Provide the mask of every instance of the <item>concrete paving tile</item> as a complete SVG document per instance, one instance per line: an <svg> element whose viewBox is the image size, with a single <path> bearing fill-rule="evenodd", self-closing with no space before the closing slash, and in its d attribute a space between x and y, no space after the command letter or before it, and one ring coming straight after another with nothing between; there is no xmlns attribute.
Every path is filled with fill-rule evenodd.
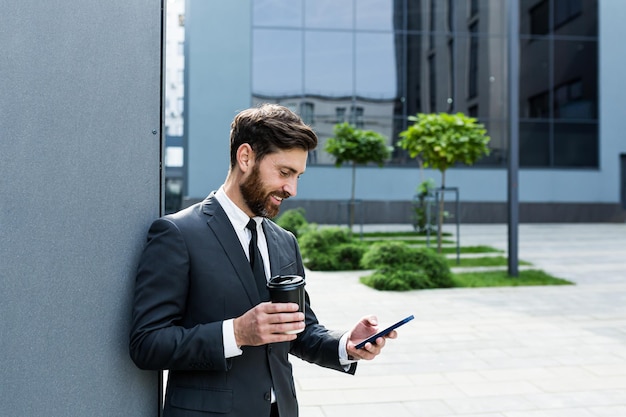
<svg viewBox="0 0 626 417"><path fill-rule="evenodd" d="M401 403L393 403L377 404L363 403L365 404L347 405L340 405L326 406L322 407L324 417L335 417L358 416L383 416L406 417L414 417L415 415Z"/></svg>
<svg viewBox="0 0 626 417"><path fill-rule="evenodd" d="M622 417L626 416L626 405L620 405L616 406L610 406L594 407L590 407L589 410L594 416L599 417Z"/></svg>
<svg viewBox="0 0 626 417"><path fill-rule="evenodd" d="M494 413L467 414L463 414L463 417L507 417L504 413L498 412ZM459 415L460 414L449 414L441 417L455 417Z"/></svg>
<svg viewBox="0 0 626 417"><path fill-rule="evenodd" d="M459 415L494 412L505 412L527 410L536 410L536 406L531 402L522 396L512 395L514 396L501 395L496 396L487 396L471 398L446 400L446 404Z"/></svg>
<svg viewBox="0 0 626 417"><path fill-rule="evenodd" d="M464 372L447 372L443 374L446 380L452 383L457 384L481 382L487 382L487 379L478 372L472 371L466 371Z"/></svg>
<svg viewBox="0 0 626 417"><path fill-rule="evenodd" d="M445 401L431 400L425 400L421 401L412 401L404 403L404 406L410 411L412 416L427 417L441 417L446 415L450 415L453 411L448 406Z"/></svg>
<svg viewBox="0 0 626 417"><path fill-rule="evenodd" d="M593 377L582 379L550 379L533 381L536 385L546 392L588 391L599 390L626 389L626 376L609 377Z"/></svg>
<svg viewBox="0 0 626 417"><path fill-rule="evenodd" d="M616 375L626 376L626 363L620 362L616 363L608 364L592 365L588 365L584 366L585 369L595 375L602 376L618 376Z"/></svg>
<svg viewBox="0 0 626 417"><path fill-rule="evenodd" d="M449 384L449 380L442 374L437 373L427 374L420 373L418 374L408 375L412 385L417 387L426 386Z"/></svg>
<svg viewBox="0 0 626 417"><path fill-rule="evenodd" d="M441 385L416 387L411 385L400 387L390 387L376 385L372 386L364 386L358 389L352 388L339 390L335 389L304 390L300 389L297 390L299 402L302 406L320 406L352 404L356 405L360 404L397 403L421 400L439 400L449 398L457 398L465 396L462 392L452 385Z"/></svg>
<svg viewBox="0 0 626 417"><path fill-rule="evenodd" d="M541 409L559 408L582 407L589 408L599 406L616 406L623 405L626 394L626 390L596 390L594 391L578 391L559 393L543 393L526 395L525 399L534 404L536 408Z"/></svg>
<svg viewBox="0 0 626 417"><path fill-rule="evenodd" d="M294 368L302 416L311 417L352 414L369 410L391 415L453 417L624 417L623 408L626 404L626 384L624 370L626 363L626 249L626 225L520 225L520 259L528 260L548 272L575 282L573 286L457 289L448 289L397 293L379 292L363 286L358 280L364 271L350 271L338 273L307 272L307 287L320 321L330 328L347 329L364 314L375 313L383 324L408 314L415 314L416 320L401 329L399 339L388 344L380 357L373 361L360 364L356 376L344 376L295 359ZM506 225L468 225L461 228L461 244L483 244L507 250Z"/></svg>
<svg viewBox="0 0 626 417"><path fill-rule="evenodd" d="M542 379L554 378L554 373L550 372L549 368L528 368L516 369L495 369L479 371L480 375L489 381L518 381L522 380L531 381Z"/></svg>
<svg viewBox="0 0 626 417"><path fill-rule="evenodd" d="M314 406L304 406L300 405L299 410L299 416L302 417L326 417L322 409L322 407Z"/></svg>
<svg viewBox="0 0 626 417"><path fill-rule="evenodd" d="M516 411L503 413L505 417L594 417L594 415L588 410L580 408L565 408L561 409L539 410Z"/></svg>
<svg viewBox="0 0 626 417"><path fill-rule="evenodd" d="M340 389L344 390L359 389L366 386L404 387L413 383L406 375L395 374L380 376L369 376L349 377L338 373L336 377L334 372L332 375L314 378L299 378L299 387L303 390L319 390Z"/></svg>
<svg viewBox="0 0 626 417"><path fill-rule="evenodd" d="M523 381L502 381L498 382L474 383L458 383L454 385L470 397L475 397L509 395L522 395L542 392L541 389L535 385L531 383Z"/></svg>

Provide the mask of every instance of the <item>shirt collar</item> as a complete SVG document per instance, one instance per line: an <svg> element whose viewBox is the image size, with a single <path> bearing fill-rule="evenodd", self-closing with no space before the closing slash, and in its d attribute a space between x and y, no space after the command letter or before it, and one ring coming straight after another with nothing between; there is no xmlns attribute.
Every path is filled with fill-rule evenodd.
<svg viewBox="0 0 626 417"><path fill-rule="evenodd" d="M226 213L230 221L234 228L240 230L245 229L250 219L250 217L233 202L227 195L224 190L223 184L215 193L215 197L218 201ZM257 224L257 228L263 220L263 217L256 216L253 218Z"/></svg>

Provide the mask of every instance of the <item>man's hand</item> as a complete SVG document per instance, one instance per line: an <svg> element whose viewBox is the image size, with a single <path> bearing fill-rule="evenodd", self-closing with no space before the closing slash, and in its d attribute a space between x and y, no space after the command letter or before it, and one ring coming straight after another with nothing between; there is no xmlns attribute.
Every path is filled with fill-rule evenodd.
<svg viewBox="0 0 626 417"><path fill-rule="evenodd" d="M303 330L305 326L304 319L304 313L298 311L298 304L294 303L277 303L265 302L259 304L239 317L234 319L233 324L236 342L239 347L244 346L257 346L272 343L291 341L297 339L297 334L285 334L285 332L292 331L299 331Z"/></svg>
<svg viewBox="0 0 626 417"><path fill-rule="evenodd" d="M384 337L377 338L374 344L370 343L366 343L362 349L356 349L356 345L365 339L378 332L378 322L376 316L368 316L361 319L353 328L349 334L347 344L347 353L351 358L358 359L372 360L380 353L385 344L385 338L395 339L398 333L394 330Z"/></svg>

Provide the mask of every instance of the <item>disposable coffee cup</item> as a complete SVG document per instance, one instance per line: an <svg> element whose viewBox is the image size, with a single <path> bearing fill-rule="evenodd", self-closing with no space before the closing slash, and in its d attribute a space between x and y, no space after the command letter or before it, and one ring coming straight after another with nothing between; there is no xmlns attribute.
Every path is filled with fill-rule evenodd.
<svg viewBox="0 0 626 417"><path fill-rule="evenodd" d="M270 295L270 301L274 303L296 303L299 307L297 310L304 313L305 301L305 282L304 278L298 275L280 275L271 278L268 282L267 285ZM285 333L293 334L298 333L303 330L296 330Z"/></svg>

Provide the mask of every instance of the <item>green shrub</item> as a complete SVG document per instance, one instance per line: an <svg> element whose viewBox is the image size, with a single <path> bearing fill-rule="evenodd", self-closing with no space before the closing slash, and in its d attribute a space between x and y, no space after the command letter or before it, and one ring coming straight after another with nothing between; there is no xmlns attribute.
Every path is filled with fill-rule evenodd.
<svg viewBox="0 0 626 417"><path fill-rule="evenodd" d="M337 271L354 270L359 269L360 261L362 255L365 250L360 244L352 243L341 244L331 248L328 252L320 251L311 253L304 259L304 263L307 268L311 270L324 271Z"/></svg>
<svg viewBox="0 0 626 417"><path fill-rule="evenodd" d="M361 282L366 285L378 290L395 291L406 291L414 289L426 289L433 288L431 281L429 279L423 272L407 270L396 270L394 271L389 270L385 271L375 271L372 275L360 278Z"/></svg>
<svg viewBox="0 0 626 417"><path fill-rule="evenodd" d="M309 225L305 217L305 209L301 208L291 209L286 211L282 214L276 219L276 224L283 228L291 232L297 237L301 235Z"/></svg>
<svg viewBox="0 0 626 417"><path fill-rule="evenodd" d="M366 249L362 244L354 242L356 243L339 244L332 252L336 257L341 268L340 270L355 270L360 269L360 264L362 257L365 253Z"/></svg>
<svg viewBox="0 0 626 417"><path fill-rule="evenodd" d="M388 266L395 266L399 268L403 265L407 264L411 265L414 264L414 250L404 243L395 241L378 243L371 246L367 252L363 255L362 262L363 269L373 269L384 268Z"/></svg>
<svg viewBox="0 0 626 417"><path fill-rule="evenodd" d="M414 248L400 242L389 242L372 245L363 256L361 264L365 269L376 269L372 275L361 280L364 284L380 290L404 290L415 289L446 288L454 286L450 270L444 257L427 248Z"/></svg>
<svg viewBox="0 0 626 417"><path fill-rule="evenodd" d="M432 286L429 288L449 288L454 286L450 269L446 260L442 255L438 254L431 249L425 248L415 248L415 259L418 266L430 280Z"/></svg>
<svg viewBox="0 0 626 417"><path fill-rule="evenodd" d="M305 266L312 270L321 270L325 271L334 270L352 270L359 269L360 262L365 250L364 245L354 240L351 234L347 228L331 227L332 228L314 229L308 229L299 239L299 243Z"/></svg>
<svg viewBox="0 0 626 417"><path fill-rule="evenodd" d="M305 257L314 252L327 252L330 248L339 244L349 243L352 242L352 238L351 234L347 228L333 227L327 228L318 228L309 230L300 236L299 244L303 257Z"/></svg>

